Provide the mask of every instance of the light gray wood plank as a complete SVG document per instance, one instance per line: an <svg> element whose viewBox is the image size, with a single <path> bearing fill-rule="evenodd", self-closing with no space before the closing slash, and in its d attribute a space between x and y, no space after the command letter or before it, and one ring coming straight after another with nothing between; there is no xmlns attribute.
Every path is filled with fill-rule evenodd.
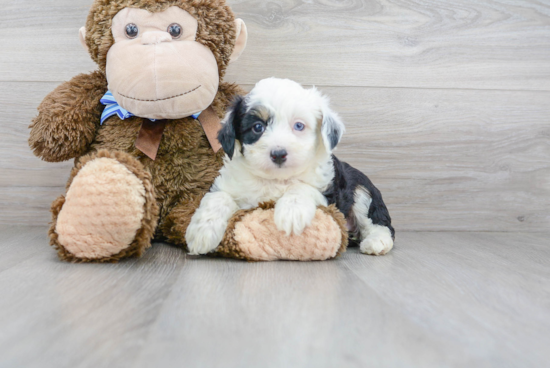
<svg viewBox="0 0 550 368"><path fill-rule="evenodd" d="M44 241L48 230L46 227L37 227L29 228L29 226L0 226L0 233L1 239L0 246L0 273L5 270L16 266L20 263L43 253L44 249L41 245L46 245L49 243Z"/></svg>
<svg viewBox="0 0 550 368"><path fill-rule="evenodd" d="M252 263L185 256L181 250L157 243L141 260L131 260L115 265L73 265L59 262L48 244L45 227L0 228L0 325L0 367L139 367L144 366L185 367L425 367L458 366L481 367L543 367L550 357L547 347L550 342L550 248L547 240L550 234L458 233L401 233L394 251L385 257L369 257L351 249L338 260L313 263Z"/></svg>
<svg viewBox="0 0 550 368"><path fill-rule="evenodd" d="M445 88L511 89L549 90L550 82L550 3L537 1L488 1L484 0L432 1L370 0L307 2L292 0L270 2L241 0L233 3L234 10L251 24L250 47L239 62L230 70L229 77L241 83L254 83L259 79L271 76L287 77L305 83L324 85Z"/></svg>
<svg viewBox="0 0 550 368"><path fill-rule="evenodd" d="M469 0L434 2L426 0L414 1L383 0L325 1L321 2L290 0L269 1L231 0L230 4L238 15L248 24L250 35L249 45L242 58L230 68L227 79L243 84L250 84L269 76L289 77L304 83L323 85L499 89L550 90L550 7L548 3L532 0L507 1ZM78 28L84 24L91 0L32 0L4 1L0 22L0 81L60 81L96 68L78 42Z"/></svg>
<svg viewBox="0 0 550 368"><path fill-rule="evenodd" d="M550 340L550 249L548 235L485 233L405 233L399 238L397 249L386 257L373 259L357 253L349 253L345 259L346 266L356 274L386 302L441 339L456 341L458 350L469 351L475 356L486 359L485 364L473 361L467 366L534 367L538 367L549 358L548 347Z"/></svg>
<svg viewBox="0 0 550 368"><path fill-rule="evenodd" d="M51 202L60 195L64 193L64 189L73 161L62 163L46 163L35 157L28 146L29 126L33 118L37 113L36 109L43 98L60 83L37 83L0 83L0 139L0 154L3 158L0 162L0 224L23 224L37 226L49 224L51 217L49 212Z"/></svg>
<svg viewBox="0 0 550 368"><path fill-rule="evenodd" d="M349 129L336 155L364 171L382 191L398 228L405 230L520 231L544 231L550 229L550 119L549 94L483 91L387 89L326 89L327 93L332 96L336 110L342 113Z"/></svg>
<svg viewBox="0 0 550 368"><path fill-rule="evenodd" d="M334 109L344 117L348 130L336 154L365 172L383 192L398 230L525 231L543 231L550 228L550 118L549 92L541 92L449 90L327 87L321 89L332 98ZM0 135L0 155L5 158L0 161L0 223L42 225L49 221L49 207L52 200L62 194L72 163L53 164L42 162L33 156L27 144L28 126L41 100L57 83L5 83L0 83Z"/></svg>
<svg viewBox="0 0 550 368"><path fill-rule="evenodd" d="M37 108L44 97L56 87L59 83L46 82L42 83L8 83L0 82L0 131L0 154L3 158L0 162L0 187L64 187L73 162L57 163L44 162L34 156L28 145L28 140L30 132L28 128L37 113Z"/></svg>
<svg viewBox="0 0 550 368"><path fill-rule="evenodd" d="M0 336L0 367L92 367L103 366L132 367L138 352L142 349L149 326L157 318L163 304L185 262L185 256L181 250L163 245L158 245L142 259L126 261L117 265L73 265L59 262L54 251L49 248L45 228L21 228L20 242L2 242L0 248L4 252L18 253L22 247L31 249L33 254L26 259L13 259L12 267L6 267L5 261L0 262L0 288L2 295L0 299L0 321L2 325ZM25 232L33 234L37 239L31 242Z"/></svg>
<svg viewBox="0 0 550 368"><path fill-rule="evenodd" d="M2 0L0 3L3 10L0 16L0 46L4 51L0 54L0 80L7 81L59 81L68 80L78 73L94 70L95 65L80 44L78 36L78 29L84 25L92 0L62 0L58 1L50 0L43 1L33 0L12 1Z"/></svg>
<svg viewBox="0 0 550 368"><path fill-rule="evenodd" d="M51 221L51 217L50 210L51 204L56 198L65 193L65 187L0 187L0 225L17 225L40 226L48 225Z"/></svg>
<svg viewBox="0 0 550 368"><path fill-rule="evenodd" d="M178 367L184 362L186 367L267 367L436 367L466 364L469 358L458 352L449 341L444 341L426 333L402 314L396 313L391 305L383 301L370 288L366 288L353 274L343 267L346 258L332 262L310 263L262 263L250 264L220 260L196 259L186 265L147 339L146 346L140 354L137 367L148 367L155 365L166 367Z"/></svg>

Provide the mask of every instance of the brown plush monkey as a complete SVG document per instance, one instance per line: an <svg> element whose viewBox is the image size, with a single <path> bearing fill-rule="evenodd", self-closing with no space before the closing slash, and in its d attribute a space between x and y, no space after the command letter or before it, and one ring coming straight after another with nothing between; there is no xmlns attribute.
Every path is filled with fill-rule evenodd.
<svg viewBox="0 0 550 368"><path fill-rule="evenodd" d="M236 60L246 47L247 33L245 23L235 17L223 0L94 0L86 25L80 30L81 41L99 67L99 71L78 76L60 86L45 98L31 127L30 146L36 155L47 161L58 162L75 158L75 165L68 182L66 195L59 197L52 205L53 221L50 231L51 244L56 248L61 259L74 262L115 262L125 257L140 256L155 237L184 247L185 232L191 217L218 174L223 154L215 137L225 110L231 99L241 92L238 86L221 82L228 64ZM343 216L333 208L320 208L309 232L289 243L283 234L277 234L270 218L270 204L254 210L238 212L230 222L226 236L216 254L251 260L295 259L300 260L332 258L344 250L347 240Z"/></svg>

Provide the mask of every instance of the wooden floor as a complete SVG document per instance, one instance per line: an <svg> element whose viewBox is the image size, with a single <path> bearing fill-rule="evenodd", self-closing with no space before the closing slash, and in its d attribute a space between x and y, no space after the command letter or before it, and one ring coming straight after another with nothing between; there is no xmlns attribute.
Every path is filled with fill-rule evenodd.
<svg viewBox="0 0 550 368"><path fill-rule="evenodd" d="M170 246L157 244L142 259L127 261L117 265L74 265L59 262L53 250L47 246L46 228L1 228L0 257L0 367L209 367L531 367L547 366L550 355L550 234L455 233L400 233L395 251L385 257L368 257L352 249L339 260L317 263L256 263L191 257Z"/></svg>
<svg viewBox="0 0 550 368"><path fill-rule="evenodd" d="M257 263L187 257L181 250L158 244L141 259L114 265L72 265L59 262L48 244L45 227L50 219L50 203L63 192L73 162L50 164L35 158L28 147L28 127L41 100L60 83L97 68L79 44L78 29L84 25L92 0L0 0L0 215L0 272L0 368L151 367L259 368L342 367L550 367L550 232L550 219L550 0L269 0L227 0L249 28L249 44L243 55L228 71L225 79L249 89L260 79L273 76L292 78L307 86L314 84L329 96L348 127L337 155L367 173L384 195L398 233L397 249L386 257L374 258L350 251L338 260L321 263Z"/></svg>

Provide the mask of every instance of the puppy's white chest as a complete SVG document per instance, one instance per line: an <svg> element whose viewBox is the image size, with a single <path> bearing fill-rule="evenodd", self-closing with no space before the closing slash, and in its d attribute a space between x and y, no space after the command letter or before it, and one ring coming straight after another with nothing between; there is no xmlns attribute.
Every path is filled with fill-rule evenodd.
<svg viewBox="0 0 550 368"><path fill-rule="evenodd" d="M257 207L260 203L272 201L278 201L284 194L289 186L290 185L276 182L264 181L262 180L249 187L245 188L243 186L243 191L234 197L237 204L241 209L249 209Z"/></svg>

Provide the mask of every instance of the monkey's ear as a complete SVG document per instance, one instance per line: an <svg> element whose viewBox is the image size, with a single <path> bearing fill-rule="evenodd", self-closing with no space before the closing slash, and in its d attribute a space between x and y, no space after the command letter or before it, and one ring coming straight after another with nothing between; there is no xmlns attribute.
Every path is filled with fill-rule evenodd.
<svg viewBox="0 0 550 368"><path fill-rule="evenodd" d="M89 51L88 44L87 46L86 39L86 29L85 27L81 27L79 31L79 35L80 41L82 45L86 50L87 51Z"/></svg>
<svg viewBox="0 0 550 368"><path fill-rule="evenodd" d="M245 98L237 95L229 108L223 121L223 126L218 135L218 139L228 157L232 159L234 155L235 147L235 143L237 139L237 132L245 110Z"/></svg>
<svg viewBox="0 0 550 368"><path fill-rule="evenodd" d="M232 53L230 57L229 64L230 64L237 60L240 56L246 47L248 37L247 28L243 20L241 19L236 19L235 22L236 32L236 36L235 45Z"/></svg>

